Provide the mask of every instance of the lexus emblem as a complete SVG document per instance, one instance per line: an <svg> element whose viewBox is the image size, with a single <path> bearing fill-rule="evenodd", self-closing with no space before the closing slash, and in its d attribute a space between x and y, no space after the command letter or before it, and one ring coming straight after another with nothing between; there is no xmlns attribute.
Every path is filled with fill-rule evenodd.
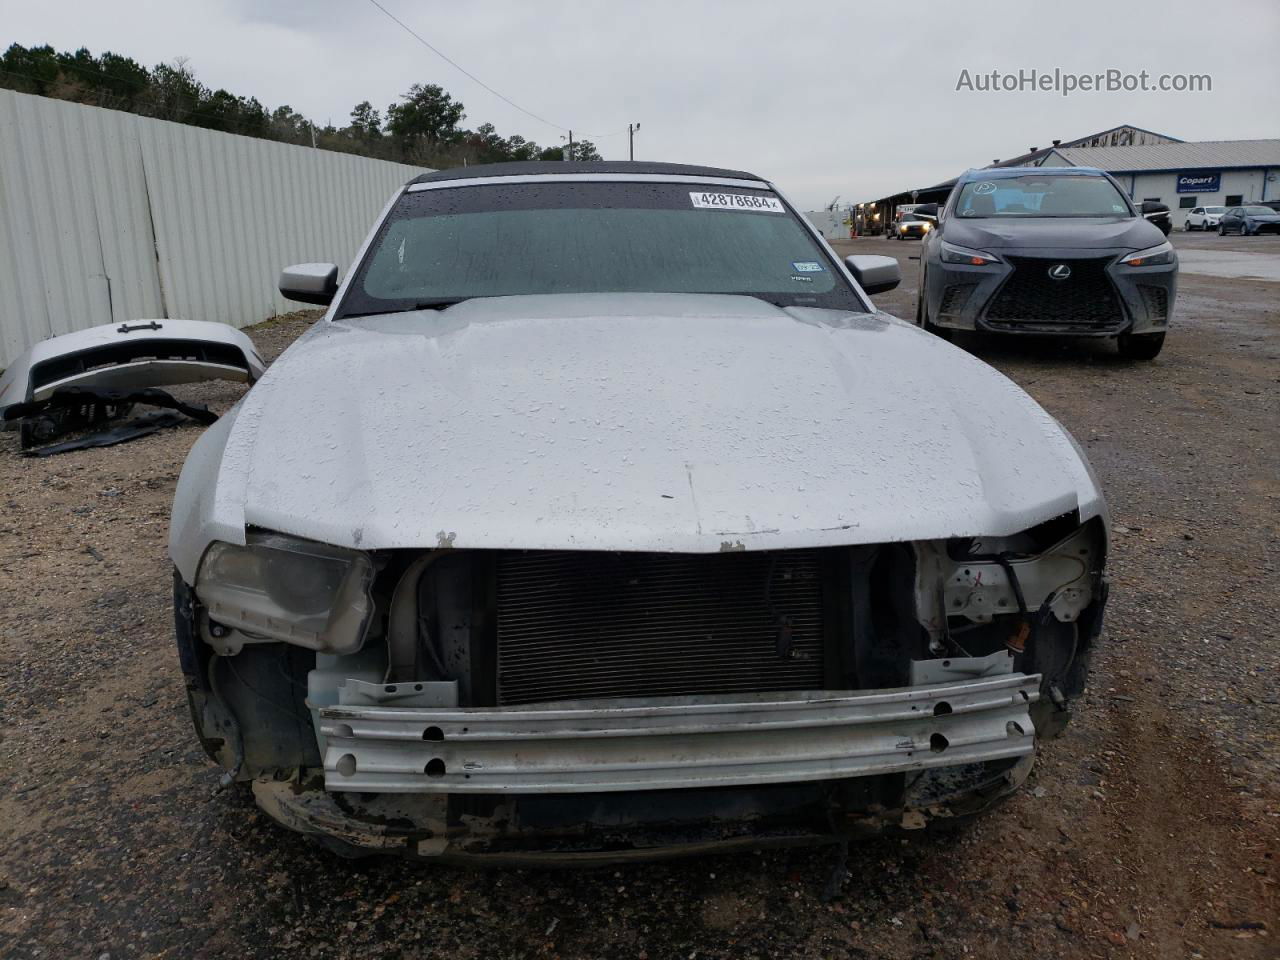
<svg viewBox="0 0 1280 960"><path fill-rule="evenodd" d="M1067 279L1071 276L1071 268L1066 264L1056 264L1048 269L1048 276L1052 279L1060 281Z"/></svg>

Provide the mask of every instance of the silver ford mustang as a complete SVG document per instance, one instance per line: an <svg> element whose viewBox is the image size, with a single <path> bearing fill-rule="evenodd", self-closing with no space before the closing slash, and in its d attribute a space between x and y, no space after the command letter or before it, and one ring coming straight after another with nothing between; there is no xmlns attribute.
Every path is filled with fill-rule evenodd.
<svg viewBox="0 0 1280 960"><path fill-rule="evenodd" d="M284 271L283 293L330 309L193 448L178 485L171 524L177 642L197 732L207 751L275 819L347 853L385 851L423 857L586 860L817 840L968 817L1007 795L1028 775L1038 738L1058 734L1082 685L1105 605L1105 500L1080 448L1056 421L1004 376L953 345L875 309L868 297L899 282L894 260L837 256L770 182L742 172L657 163L487 165L420 176L394 197L340 285L336 265L311 263Z"/></svg>

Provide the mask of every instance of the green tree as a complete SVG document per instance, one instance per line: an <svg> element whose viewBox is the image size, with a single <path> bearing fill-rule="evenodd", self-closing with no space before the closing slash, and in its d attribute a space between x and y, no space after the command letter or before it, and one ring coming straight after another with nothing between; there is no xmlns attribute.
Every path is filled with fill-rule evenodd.
<svg viewBox="0 0 1280 960"><path fill-rule="evenodd" d="M457 127L464 117L464 105L454 99L437 84L414 84L400 102L389 105L386 111L388 131L396 140L405 156L425 162L438 146L458 141L461 137Z"/></svg>
<svg viewBox="0 0 1280 960"><path fill-rule="evenodd" d="M594 144L588 140L581 140L574 143L572 149L572 154L571 159L578 161L600 161L602 158Z"/></svg>
<svg viewBox="0 0 1280 960"><path fill-rule="evenodd" d="M0 88L101 106L242 135L362 155L442 167L513 160L562 160L568 147L544 147L515 133L506 139L488 122L473 131L459 127L465 116L463 105L437 84L416 84L381 116L366 99L352 108L349 125L337 130L330 124L320 128L286 104L271 110L256 99L202 85L182 58L149 70L132 59L109 51L96 56L86 48L61 53L48 45L28 48L12 43L0 56ZM599 152L588 140L574 143L573 156L581 160L600 160Z"/></svg>
<svg viewBox="0 0 1280 960"><path fill-rule="evenodd" d="M282 105L272 112L269 123L273 139L296 144L310 143L310 125L308 120L288 105Z"/></svg>
<svg viewBox="0 0 1280 960"><path fill-rule="evenodd" d="M173 64L160 64L154 68L146 95L147 105L146 114L165 119L180 122L193 122L192 114L208 94L207 88L197 82L183 60L178 60Z"/></svg>
<svg viewBox="0 0 1280 960"><path fill-rule="evenodd" d="M378 111L367 100L359 103L352 110L350 115L351 123L347 129L354 138L366 141L379 139L382 135L382 119Z"/></svg>

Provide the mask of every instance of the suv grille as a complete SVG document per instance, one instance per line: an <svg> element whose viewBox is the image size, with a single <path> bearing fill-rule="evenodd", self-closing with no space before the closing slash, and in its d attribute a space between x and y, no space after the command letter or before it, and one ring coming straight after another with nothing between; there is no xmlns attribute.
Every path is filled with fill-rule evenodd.
<svg viewBox="0 0 1280 960"><path fill-rule="evenodd" d="M1056 331L1077 330L1084 332L1117 330L1125 324L1125 318L1121 302L1106 272L1106 266L1111 258L1071 259L1064 260L1027 257L1006 257L1014 269L987 307L984 319L992 326L1011 329ZM1049 269L1061 264L1070 268L1070 276L1061 280L1050 278Z"/></svg>
<svg viewBox="0 0 1280 960"><path fill-rule="evenodd" d="M701 555L568 552L509 553L497 562L497 698L500 705L556 700L822 689L824 685L822 578L825 552L804 550Z"/></svg>

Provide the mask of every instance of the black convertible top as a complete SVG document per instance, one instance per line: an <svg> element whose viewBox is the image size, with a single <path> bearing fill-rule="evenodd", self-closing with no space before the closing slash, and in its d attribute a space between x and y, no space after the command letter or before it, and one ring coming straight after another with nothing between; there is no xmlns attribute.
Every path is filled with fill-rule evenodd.
<svg viewBox="0 0 1280 960"><path fill-rule="evenodd" d="M656 174L736 179L763 181L763 178L747 172L737 170L682 164L641 161L525 161L474 165L417 175L410 183L419 183L489 177L593 173L610 174Z"/></svg>

